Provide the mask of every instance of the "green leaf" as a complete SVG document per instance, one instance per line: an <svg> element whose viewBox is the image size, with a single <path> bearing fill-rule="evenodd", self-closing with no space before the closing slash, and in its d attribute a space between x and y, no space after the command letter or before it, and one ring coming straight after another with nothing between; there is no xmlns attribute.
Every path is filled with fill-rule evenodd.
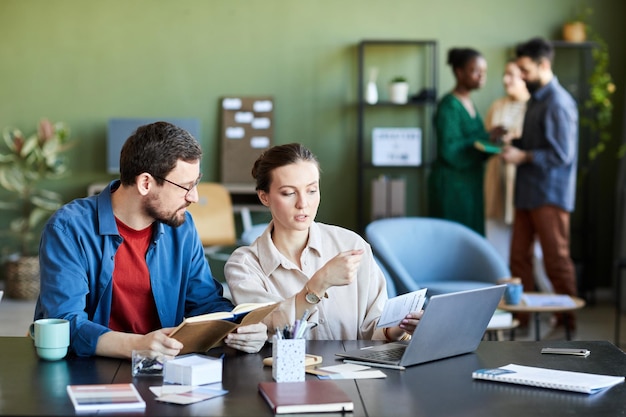
<svg viewBox="0 0 626 417"><path fill-rule="evenodd" d="M53 211L41 209L36 207L30 214L28 221L28 226L31 230L38 226L41 223L49 218L53 212Z"/></svg>
<svg viewBox="0 0 626 417"><path fill-rule="evenodd" d="M32 195L30 200L34 206L38 208L46 211L49 213L57 210L63 203L58 198L50 199L41 197L37 195Z"/></svg>
<svg viewBox="0 0 626 417"><path fill-rule="evenodd" d="M28 138L25 141L20 153L20 156L27 158L32 152L36 152L36 148L38 147L38 138L34 135L33 135Z"/></svg>

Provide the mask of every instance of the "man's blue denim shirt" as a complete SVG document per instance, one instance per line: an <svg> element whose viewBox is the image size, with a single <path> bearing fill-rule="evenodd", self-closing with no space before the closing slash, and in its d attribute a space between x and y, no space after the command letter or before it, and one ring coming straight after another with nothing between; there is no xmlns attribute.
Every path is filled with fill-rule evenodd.
<svg viewBox="0 0 626 417"><path fill-rule="evenodd" d="M512 142L521 149L531 151L533 156L532 162L519 165L517 169L515 193L515 207L519 209L534 209L544 205L554 205L570 212L574 210L575 202L578 147L578 110L576 102L559 83L555 76L549 83L534 93L529 101L524 121L522 139Z"/></svg>
<svg viewBox="0 0 626 417"><path fill-rule="evenodd" d="M63 318L70 321L70 347L78 356L90 356L94 354L99 336L109 331L108 324L111 311L112 291L112 282L115 254L122 240L118 232L112 208L111 194L120 184L117 179L98 195L74 200L58 210L47 223L42 234L39 251L41 275L41 287L34 318ZM152 290L162 328L177 326L185 317L217 311L230 311L234 305L223 296L223 287L212 276L201 242L190 214L186 212L186 220L180 227L170 227L157 221L152 241L146 254L146 262L149 270Z"/></svg>

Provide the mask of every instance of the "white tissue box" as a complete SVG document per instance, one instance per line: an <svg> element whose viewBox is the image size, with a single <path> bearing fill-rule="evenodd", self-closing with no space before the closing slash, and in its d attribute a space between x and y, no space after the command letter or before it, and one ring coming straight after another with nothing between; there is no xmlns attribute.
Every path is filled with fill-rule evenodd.
<svg viewBox="0 0 626 417"><path fill-rule="evenodd" d="M163 374L164 382L185 385L201 385L214 383L222 381L223 359L195 354L188 354L166 361Z"/></svg>

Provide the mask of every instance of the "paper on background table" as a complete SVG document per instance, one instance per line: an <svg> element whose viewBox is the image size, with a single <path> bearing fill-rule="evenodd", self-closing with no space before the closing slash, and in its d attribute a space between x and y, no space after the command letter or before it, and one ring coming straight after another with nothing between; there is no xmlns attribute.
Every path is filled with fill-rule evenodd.
<svg viewBox="0 0 626 417"><path fill-rule="evenodd" d="M419 290L404 294L388 299L385 305L377 326L378 328L383 327L391 327L399 325L407 314L414 311L420 311L422 308L425 300L427 288L424 288Z"/></svg>
<svg viewBox="0 0 626 417"><path fill-rule="evenodd" d="M534 307L574 307L575 303L569 295L555 294L523 294L522 298L524 302L527 306Z"/></svg>

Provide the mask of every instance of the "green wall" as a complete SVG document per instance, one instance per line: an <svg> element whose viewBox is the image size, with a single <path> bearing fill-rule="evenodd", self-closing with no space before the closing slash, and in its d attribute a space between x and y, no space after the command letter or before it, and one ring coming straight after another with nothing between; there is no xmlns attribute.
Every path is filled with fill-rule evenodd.
<svg viewBox="0 0 626 417"><path fill-rule="evenodd" d="M68 122L79 144L73 151L73 176L64 181L61 189L68 199L83 195L89 183L112 178L105 173L106 121L111 117L196 117L202 121L203 168L205 179L219 179L218 98L224 95L273 95L275 99L275 143L303 142L319 156L323 170L322 203L317 220L356 228L356 113L357 81L356 44L363 39L434 39L439 41L439 95L452 87L452 75L445 63L446 50L453 46L473 46L482 51L489 62L489 84L474 97L483 115L491 101L502 94L500 75L511 46L536 34L558 40L561 24L574 14L576 6L585 2L566 0L437 0L328 0L308 1L286 0L186 0L182 1L144 0L114 0L99 2L75 0L0 0L0 127L16 126L29 131L41 116ZM623 98L624 72L623 46L625 6L622 0L588 0L595 10L591 22L608 41L612 51L612 71L616 79L619 98ZM601 204L606 206L607 220L613 220L615 159L605 155L601 167L606 171ZM604 241L613 242L609 224L597 226L606 230ZM619 99L615 114L623 115L623 99ZM621 118L616 118L615 132L621 132Z"/></svg>

